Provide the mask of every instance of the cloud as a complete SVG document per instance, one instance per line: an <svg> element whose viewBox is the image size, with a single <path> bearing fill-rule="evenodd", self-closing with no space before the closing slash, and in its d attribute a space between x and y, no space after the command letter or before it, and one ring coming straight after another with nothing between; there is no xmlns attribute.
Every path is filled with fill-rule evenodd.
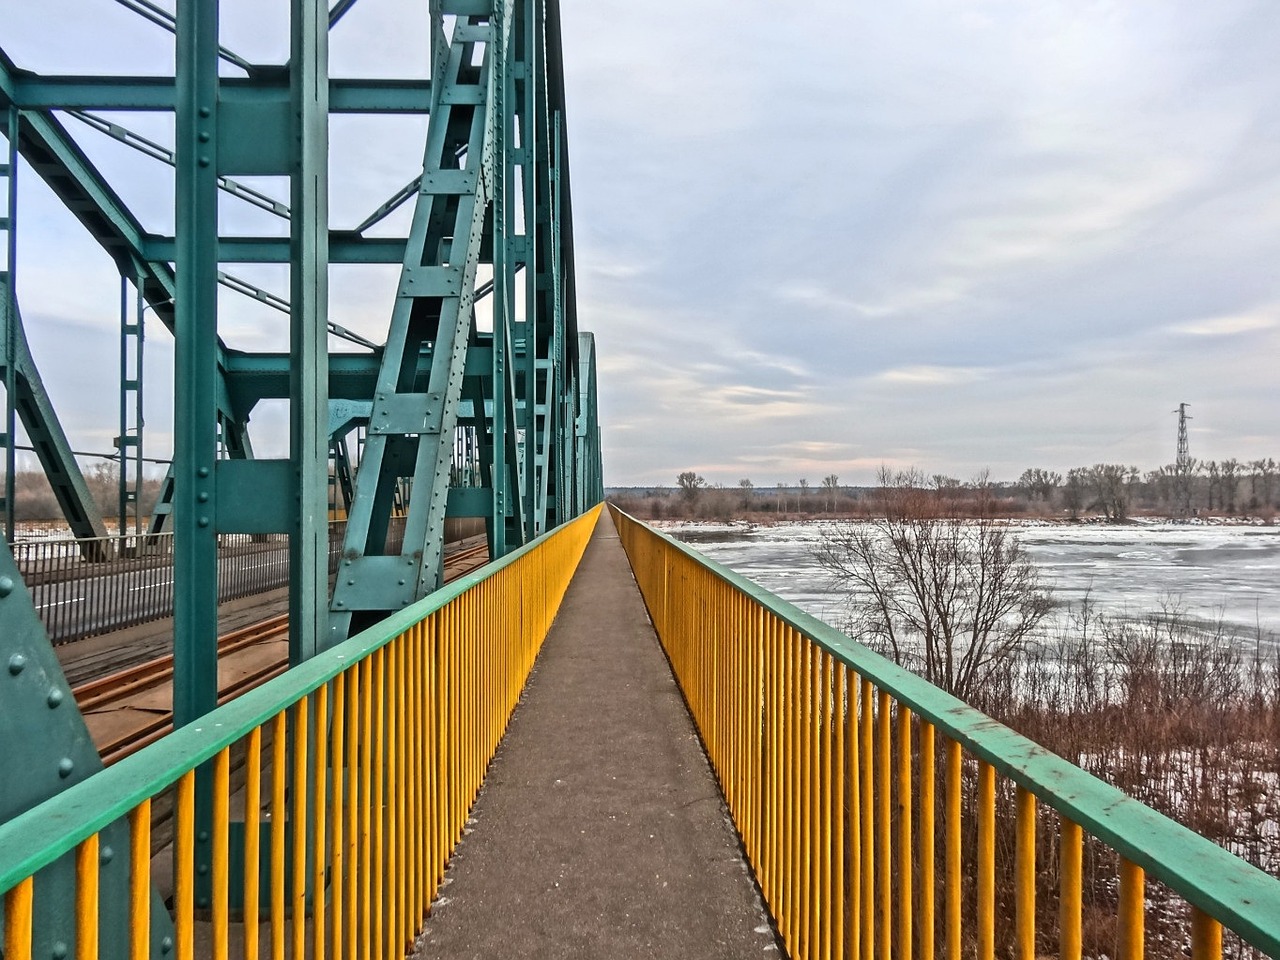
<svg viewBox="0 0 1280 960"><path fill-rule="evenodd" d="M1212 317L1178 324L1173 327L1174 332L1196 337L1221 337L1274 328L1277 324L1277 317L1271 313L1248 313L1235 315Z"/></svg>
<svg viewBox="0 0 1280 960"><path fill-rule="evenodd" d="M1058 469L1106 458L1156 465L1171 458L1173 406L1193 402L1198 457L1280 456L1274 359L1280 344L1280 88L1280 7L1268 0L1118 4L977 0L961 5L922 0L866 4L819 0L805 14L820 30L800 30L767 0L652 1L562 0L580 326L597 334L607 481L668 482L690 465L727 484L749 474L758 484L835 472L848 483L870 480L881 462L966 477L986 465L1001 477L1035 464ZM33 176L22 176L19 289L34 351L53 358L67 332L97 330L93 376L43 366L72 433L97 441L115 418L99 401L113 386L118 288L110 262ZM24 67L63 72L159 73L171 67L172 38L119 7L89 0L9 5L4 46ZM422 165L422 118L334 119L332 212L336 227L357 223ZM363 0L332 32L336 74L425 75L425 6L397 0ZM164 170L88 130L75 133L153 230L173 219ZM377 340L385 336L398 268L333 268L333 319ZM282 14L227 2L225 43L264 58L280 54ZM279 319L223 296L233 346L279 345ZM148 429L161 445L170 414L157 377L148 381ZM171 121L143 115L127 121L158 141L171 139ZM148 327L148 378L168 347L164 332ZM263 450L278 419L263 415L252 426ZM254 280L282 293L284 275Z"/></svg>
<svg viewBox="0 0 1280 960"><path fill-rule="evenodd" d="M986 378L988 371L977 368L948 367L923 365L896 368L882 372L877 378L885 383L911 385L953 385L974 383Z"/></svg>

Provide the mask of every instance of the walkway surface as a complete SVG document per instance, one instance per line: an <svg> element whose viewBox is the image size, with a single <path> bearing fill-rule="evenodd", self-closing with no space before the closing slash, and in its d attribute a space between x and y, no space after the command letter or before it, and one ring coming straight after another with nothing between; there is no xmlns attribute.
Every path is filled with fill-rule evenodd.
<svg viewBox="0 0 1280 960"><path fill-rule="evenodd" d="M427 958L553 957L558 958L740 958L776 955L775 940L697 736L652 628L608 512L603 513L485 784L414 957Z"/></svg>

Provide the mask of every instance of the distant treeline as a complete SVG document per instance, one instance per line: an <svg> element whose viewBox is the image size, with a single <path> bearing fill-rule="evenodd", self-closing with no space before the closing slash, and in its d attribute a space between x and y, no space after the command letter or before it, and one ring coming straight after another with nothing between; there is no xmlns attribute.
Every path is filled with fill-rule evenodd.
<svg viewBox="0 0 1280 960"><path fill-rule="evenodd" d="M994 510L1000 515L1075 519L1098 517L1120 522L1134 515L1189 516L1255 516L1271 521L1280 503L1280 465L1272 458L1257 460L1193 461L1184 481L1173 464L1144 472L1131 465L1104 463L1059 472L1038 467L1026 469L1016 481L993 481L984 476L968 481L940 474L921 476L920 482L939 493L955 515L967 515L974 509ZM868 516L878 515L879 487L841 485L833 473L815 484L803 478L794 484L758 485L746 477L733 486L709 484L692 470L679 474L674 486L610 488L608 497L632 514L649 519L682 518L719 520L756 515L800 518L819 515Z"/></svg>
<svg viewBox="0 0 1280 960"><path fill-rule="evenodd" d="M24 521L61 519L62 513L52 489L42 471L18 471L15 475L15 518ZM113 463L98 463L84 472L86 484L99 510L104 517L115 517L118 511L118 466ZM150 516L163 481L158 477L144 479L139 499L143 517Z"/></svg>

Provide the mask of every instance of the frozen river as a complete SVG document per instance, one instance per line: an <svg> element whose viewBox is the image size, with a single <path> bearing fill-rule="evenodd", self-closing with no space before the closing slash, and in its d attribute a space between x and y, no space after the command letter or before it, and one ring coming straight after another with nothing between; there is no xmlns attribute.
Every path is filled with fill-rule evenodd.
<svg viewBox="0 0 1280 960"><path fill-rule="evenodd" d="M1250 638L1258 625L1267 634L1280 635L1280 527L1161 524L1152 523L1115 526L1100 524L1050 524L1013 527L1060 605L1077 603L1087 592L1101 612L1137 616L1156 609L1168 598L1177 598L1190 615L1210 621L1220 617ZM811 522L764 526L689 524L661 524L666 530L705 554L815 615L838 625L843 618L842 594L815 560L815 545L821 539L823 524Z"/></svg>

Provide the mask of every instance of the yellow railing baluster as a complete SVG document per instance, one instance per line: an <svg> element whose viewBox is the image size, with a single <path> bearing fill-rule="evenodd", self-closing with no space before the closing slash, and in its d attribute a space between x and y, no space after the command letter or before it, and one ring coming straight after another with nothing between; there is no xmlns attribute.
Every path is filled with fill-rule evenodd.
<svg viewBox="0 0 1280 960"><path fill-rule="evenodd" d="M961 843L961 829L963 777L961 744L949 739L946 745L946 836L945 842L946 876L946 960L961 960L962 942L962 899L963 885Z"/></svg>
<svg viewBox="0 0 1280 960"><path fill-rule="evenodd" d="M256 726L249 734L245 743L245 759L244 846L242 884L243 888L242 919L242 950L245 960L258 960L260 953L260 931L259 927L260 905L261 819L262 728Z"/></svg>
<svg viewBox="0 0 1280 960"><path fill-rule="evenodd" d="M919 880L917 923L919 950L919 960L935 960L935 900L936 886L935 837L935 726L921 719L919 729L919 802L919 836L918 840Z"/></svg>
<svg viewBox="0 0 1280 960"><path fill-rule="evenodd" d="M130 960L147 960L150 954L151 854L151 799L144 799L129 813L130 853L129 912ZM5 957L12 955L6 950Z"/></svg>
<svg viewBox="0 0 1280 960"><path fill-rule="evenodd" d="M293 760L292 805L290 821L293 833L292 858L290 873L292 889L292 932L291 943L294 960L306 960L306 905L308 878L306 866L308 838L308 744L310 725L310 697L304 696L295 704L292 743Z"/></svg>
<svg viewBox="0 0 1280 960"><path fill-rule="evenodd" d="M1144 955L1145 901L1145 874L1142 868L1123 858L1120 862L1119 927L1119 960L1142 960Z"/></svg>
<svg viewBox="0 0 1280 960"><path fill-rule="evenodd" d="M398 744L398 720L401 697L398 657L399 638L395 638L383 648L385 677L386 780L389 790L386 800L386 833L385 837L386 859L385 873L387 882L381 902L383 907L385 936L385 960L393 960L399 952L399 879L401 875L398 844L400 829L400 799L403 794L403 785L400 778Z"/></svg>
<svg viewBox="0 0 1280 960"><path fill-rule="evenodd" d="M1015 890L1016 960L1035 960L1036 858L1036 803L1034 795L1019 786L1016 791L1016 839L1014 884Z"/></svg>
<svg viewBox="0 0 1280 960"><path fill-rule="evenodd" d="M373 887L373 824L379 815L375 813L373 790L374 762L373 710L374 698L374 663L376 655L365 658L361 664L360 693L360 861L360 959L367 960L374 955L374 914Z"/></svg>
<svg viewBox="0 0 1280 960"><path fill-rule="evenodd" d="M76 886L75 897L75 960L98 960L99 932L99 834L94 834L77 845L75 859Z"/></svg>
<svg viewBox="0 0 1280 960"><path fill-rule="evenodd" d="M327 684L317 690L315 696L315 746L313 767L314 795L311 845L313 853L310 883L312 894L312 960L324 960L326 941L326 899L325 884L328 861L327 848L327 815L328 718L329 690Z"/></svg>
<svg viewBox="0 0 1280 960"><path fill-rule="evenodd" d="M861 899L862 917L860 938L862 960L870 960L874 957L877 934L875 923L876 900L875 891L875 819L874 796L874 753L873 749L874 729L873 685L869 679L862 678L860 695L861 724L860 733L861 825L860 851L861 855Z"/></svg>
<svg viewBox="0 0 1280 960"><path fill-rule="evenodd" d="M978 802L977 907L977 960L993 960L995 953L995 772L993 767L985 762L979 762Z"/></svg>
<svg viewBox="0 0 1280 960"><path fill-rule="evenodd" d="M892 768L891 759L891 697L886 691L877 691L876 761L877 801L877 829L876 854L878 870L878 914L876 923L878 935L879 960L893 960L893 929L891 817Z"/></svg>
<svg viewBox="0 0 1280 960"><path fill-rule="evenodd" d="M833 658L824 651L822 658L822 688L821 692L822 754L821 777L822 781L820 842L821 846L822 874L821 895L818 907L822 925L821 956L826 960L831 960L833 949L835 905L832 851L834 840L833 821L838 820L832 813L834 760L833 755L835 738L833 730L834 708L833 683Z"/></svg>
<svg viewBox="0 0 1280 960"><path fill-rule="evenodd" d="M821 909L823 884L821 846L823 842L823 828L821 810L821 776L823 761L821 728L823 723L822 712L823 697L821 685L825 652L806 642L810 654L809 715L809 810L807 855L810 865L809 891L805 899L808 916L807 955L820 958L822 949Z"/></svg>
<svg viewBox="0 0 1280 960"><path fill-rule="evenodd" d="M1220 922L1198 908L1192 907L1192 915L1191 960L1222 960L1222 926Z"/></svg>
<svg viewBox="0 0 1280 960"><path fill-rule="evenodd" d="M330 862L331 868L329 884L332 891L331 940L333 957L341 957L344 945L344 926L346 911L344 872L346 863L344 804L345 780L343 773L345 754L346 718L346 672L338 673L333 682L332 750L331 754L333 774L329 821L332 825Z"/></svg>
<svg viewBox="0 0 1280 960"><path fill-rule="evenodd" d="M846 763L848 807L847 825L848 855L847 887L848 891L848 960L861 960L863 931L862 903L864 895L862 871L862 817L858 709L858 674L846 666L846 738L847 758Z"/></svg>
<svg viewBox="0 0 1280 960"><path fill-rule="evenodd" d="M174 903L175 955L178 960L192 960L194 953L194 870L195 770L190 770L179 779L177 788L176 819L174 838Z"/></svg>
<svg viewBox="0 0 1280 960"><path fill-rule="evenodd" d="M898 780L897 784L898 844L898 940L896 957L900 960L911 960L913 951L913 887L912 784L912 724L911 710L899 703L897 719Z"/></svg>
<svg viewBox="0 0 1280 960"><path fill-rule="evenodd" d="M384 803L386 740L385 724L387 703L385 676L385 645L372 654L373 666L372 698L373 702L372 760L372 857L371 876L373 892L370 907L372 934L372 957L381 960L386 956L384 918L386 899L384 895L385 829L386 813Z"/></svg>
<svg viewBox="0 0 1280 960"><path fill-rule="evenodd" d="M847 956L845 931L846 879L845 850L846 758L845 735L847 727L845 708L847 693L847 671L843 664L836 663L834 667L832 701L832 722L834 729L832 780L832 796L829 814L832 824L833 886L829 908L832 921L831 936L833 957L842 960Z"/></svg>
<svg viewBox="0 0 1280 960"><path fill-rule="evenodd" d="M280 711L274 719L272 735L272 794L270 814L272 820L270 868L272 958L283 958L285 954L286 932L285 854L288 813L286 806L287 750L287 711Z"/></svg>
<svg viewBox="0 0 1280 960"><path fill-rule="evenodd" d="M28 877L4 894L4 956L10 960L32 960L34 884L33 878Z"/></svg>
<svg viewBox="0 0 1280 960"><path fill-rule="evenodd" d="M1064 817L1060 821L1060 891L1059 914L1059 960L1082 960L1082 888L1083 832L1080 826Z"/></svg>
<svg viewBox="0 0 1280 960"><path fill-rule="evenodd" d="M213 762L212 851L212 955L215 960L226 960L229 952L229 781L230 765L229 748L224 748L215 757Z"/></svg>

